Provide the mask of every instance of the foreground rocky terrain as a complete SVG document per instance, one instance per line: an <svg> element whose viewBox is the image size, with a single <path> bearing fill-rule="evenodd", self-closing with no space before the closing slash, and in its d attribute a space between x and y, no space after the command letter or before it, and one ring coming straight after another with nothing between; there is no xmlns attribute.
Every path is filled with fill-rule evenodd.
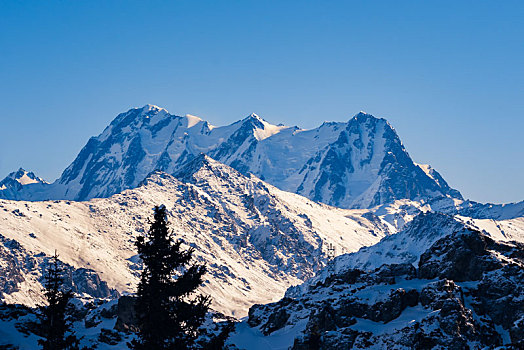
<svg viewBox="0 0 524 350"><path fill-rule="evenodd" d="M340 256L314 277L301 285L289 288L284 298L276 302L251 306L247 319L236 324L228 338L227 345L229 349L351 349L427 349L522 348L524 339L524 298L524 243L512 241L498 241L466 223L444 214L426 213L419 216L402 232L385 238L373 247L363 248L358 252ZM76 315L75 330L82 338L83 344L103 349L124 349L133 335L132 297L122 297L118 299L85 296L76 300ZM0 334L6 344L10 342L28 349L35 344L34 311L24 306L6 304L0 307ZM415 233L422 237L429 235L431 239L418 242L419 254L412 250L412 254L387 254L382 256L382 265L362 265L359 256L369 254L365 250L390 247L393 237L399 242ZM227 317L210 314L207 335L216 334L227 325ZM445 233L437 236L432 235L438 224Z"/></svg>
<svg viewBox="0 0 524 350"><path fill-rule="evenodd" d="M496 348L503 345L518 348L524 347L524 245L519 242L497 242L484 233L469 227L464 226L438 239L419 255L416 264L398 261L391 263L387 256L383 257L384 264L377 268L362 269L352 267L351 259L341 260L347 264L334 270L328 268L317 278L307 282L302 286L288 290L286 297L276 303L251 307L244 331L232 336L231 343L241 344L245 340L262 335L270 342L282 345L283 337L293 349L307 349L311 348L330 349L334 348L391 349L434 349ZM349 255L358 256L361 252Z"/></svg>

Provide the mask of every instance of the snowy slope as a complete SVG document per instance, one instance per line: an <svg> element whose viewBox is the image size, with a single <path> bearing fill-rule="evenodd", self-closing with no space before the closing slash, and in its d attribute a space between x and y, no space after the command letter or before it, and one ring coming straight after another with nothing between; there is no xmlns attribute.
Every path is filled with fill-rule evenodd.
<svg viewBox="0 0 524 350"><path fill-rule="evenodd" d="M153 170L161 170L170 173L176 172L182 164L200 153L205 153L214 159L230 166L245 174L252 173L267 182L281 189L300 194L316 201L344 208L366 208L400 199L429 199L438 197L461 198L460 193L450 188L435 170L419 166L412 161L395 131L387 121L362 112L358 114L345 123L326 122L317 128L310 130L271 124L254 114L227 126L216 127L195 116L187 115L183 117L175 116L156 106L148 105L118 115L99 136L91 138L74 161L54 184L44 191L28 188L15 198L6 193L2 198L31 200L60 199L84 200L99 197L108 197L123 190L135 187Z"/></svg>
<svg viewBox="0 0 524 350"><path fill-rule="evenodd" d="M394 232L393 228L375 216L361 217L362 211L343 210L316 203L298 195L281 191L253 176L248 177L202 154L186 164L176 175L179 179L162 172L153 172L140 186L105 199L94 199L88 202L60 201L27 202L0 200L0 235L17 242L32 256L42 253L50 256L56 248L64 262L76 268L91 268L111 287L121 292L134 292L140 267L134 245L136 234L147 229L147 219L151 217L153 206L162 203L168 208L171 227L186 244L196 248L196 260L207 263L209 270L204 291L212 295L214 308L229 315L245 316L249 305L277 300L289 286L300 283L326 264L327 244L333 244L339 254L358 250L361 246L374 244L387 234ZM32 298L36 302L37 279L23 274L20 290L3 297L10 302L26 302ZM26 274L39 274L35 269Z"/></svg>
<svg viewBox="0 0 524 350"><path fill-rule="evenodd" d="M436 212L426 212L415 216L413 220L408 223L403 230L396 234L385 237L375 245L361 248L358 252L339 255L331 262L332 266L318 272L316 276L302 285L288 290L289 295L306 290L312 285L326 278L332 271L343 272L350 269L359 269L372 271L385 264L411 264L418 267L420 256L437 241L443 238L465 230L476 230L499 242L518 242L524 244L524 217L519 217L509 220L498 221L492 220L477 220L467 217L448 215ZM503 231L505 227L507 232Z"/></svg>
<svg viewBox="0 0 524 350"><path fill-rule="evenodd" d="M438 213L424 213L415 217L402 232L384 238L374 246L361 248L358 252L339 256L326 268L302 285L290 288L283 299L275 303L253 306L249 312L249 318L239 324L228 342L242 349L270 348L275 349L309 349L314 343L323 348L403 349L418 348L449 348L453 346L460 348L491 348L512 343L515 349L523 347L524 305L524 276L523 243L504 239L496 232L482 231L461 219ZM249 344L260 344L256 348Z"/></svg>
<svg viewBox="0 0 524 350"><path fill-rule="evenodd" d="M524 201L516 203L500 204L484 203L480 203L468 200L445 197L439 197L429 200L411 200L407 199L397 200L370 208L369 211L396 228L397 232L403 230L408 223L420 213L436 212L454 216L460 216L482 227L486 225L495 227L499 225L498 232L509 240L513 237L517 240L521 240L524 234L523 230L524 228L519 222L524 216Z"/></svg>

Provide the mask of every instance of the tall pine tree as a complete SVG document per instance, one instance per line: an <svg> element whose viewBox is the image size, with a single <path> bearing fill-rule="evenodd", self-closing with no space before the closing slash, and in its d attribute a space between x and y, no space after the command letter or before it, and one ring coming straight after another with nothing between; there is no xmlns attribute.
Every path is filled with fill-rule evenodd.
<svg viewBox="0 0 524 350"><path fill-rule="evenodd" d="M138 288L135 309L138 318L139 328L138 337L129 344L135 350L190 349L194 348L195 342L209 306L210 300L208 296L199 295L192 299L190 297L202 283L206 269L204 265L190 264L194 250L190 248L186 250L182 249L180 240L176 241L167 226L166 211L165 206L155 206L154 211L154 220L145 236L139 236L136 245L144 266Z"/></svg>
<svg viewBox="0 0 524 350"><path fill-rule="evenodd" d="M67 317L69 303L74 294L69 290L64 292L63 285L63 271L59 264L58 256L55 250L54 256L50 258L50 263L45 276L44 289L44 295L48 305L40 307L38 316L40 323L40 329L42 337L38 342L44 350L75 350L79 348L79 342L71 329L71 323Z"/></svg>

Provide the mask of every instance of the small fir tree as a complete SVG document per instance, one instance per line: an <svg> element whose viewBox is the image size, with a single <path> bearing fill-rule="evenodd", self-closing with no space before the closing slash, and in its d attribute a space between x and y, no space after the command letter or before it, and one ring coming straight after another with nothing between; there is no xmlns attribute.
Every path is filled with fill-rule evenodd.
<svg viewBox="0 0 524 350"><path fill-rule="evenodd" d="M137 338L129 344L132 349L140 350L144 349L148 350L175 349L180 350L193 348L208 309L210 301L208 296L199 295L191 300L190 297L203 282L203 276L207 270L204 265L193 264L187 267L190 263L194 249L190 248L186 250L182 249L180 240L176 241L167 226L165 206L155 206L154 211L154 220L145 236L139 236L136 245L144 266L138 288L135 309L138 318L139 330Z"/></svg>
<svg viewBox="0 0 524 350"><path fill-rule="evenodd" d="M41 334L42 338L38 342L44 350L75 350L79 348L79 342L71 329L71 322L68 317L69 302L73 296L72 291L63 289L63 270L59 265L58 256L56 250L54 255L50 260L50 264L45 275L44 290L44 295L48 305L40 307L40 311L38 315Z"/></svg>

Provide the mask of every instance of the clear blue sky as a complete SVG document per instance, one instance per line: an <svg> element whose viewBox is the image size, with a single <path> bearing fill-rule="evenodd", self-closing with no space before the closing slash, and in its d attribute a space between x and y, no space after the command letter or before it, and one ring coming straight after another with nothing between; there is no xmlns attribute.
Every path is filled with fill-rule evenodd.
<svg viewBox="0 0 524 350"><path fill-rule="evenodd" d="M201 116L216 125L228 124L254 111L271 122L311 128L326 120L345 121L361 110L388 119L397 130L414 161L433 165L450 184L469 198L480 201L503 202L524 200L524 2L518 1L107 1L0 1L0 178L21 166L53 181L74 158L90 136L97 135L119 112L148 103L159 105L178 115L189 113Z"/></svg>

